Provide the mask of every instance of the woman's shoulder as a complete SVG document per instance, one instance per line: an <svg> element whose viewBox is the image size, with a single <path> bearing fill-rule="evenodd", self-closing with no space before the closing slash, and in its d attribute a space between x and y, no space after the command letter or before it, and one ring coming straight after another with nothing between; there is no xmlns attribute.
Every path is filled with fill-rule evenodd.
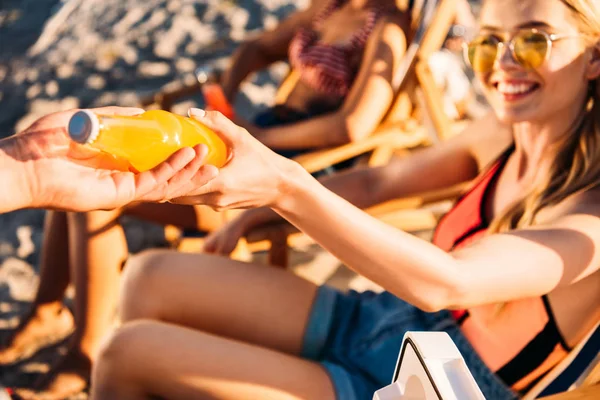
<svg viewBox="0 0 600 400"><path fill-rule="evenodd" d="M600 217L600 178L594 186L580 191L565 199L565 206L568 206L572 212L583 212L595 215Z"/></svg>
<svg viewBox="0 0 600 400"><path fill-rule="evenodd" d="M407 35L410 28L410 15L404 12L398 11L397 12L389 13L382 15L378 20L373 32L374 35L378 34L382 34L385 30L392 30L397 29L405 35Z"/></svg>
<svg viewBox="0 0 600 400"><path fill-rule="evenodd" d="M596 218L600 217L600 179L597 185L578 191L565 198L559 203L541 211L537 219L540 222L547 222L559 220L580 220L582 216L587 218L591 217Z"/></svg>
<svg viewBox="0 0 600 400"><path fill-rule="evenodd" d="M403 20L402 15L394 15L383 15L377 22L373 30L369 36L367 46L370 46L374 48L380 48L384 47L390 50L395 54L399 55L403 55L407 46L408 31L410 24L409 22Z"/></svg>

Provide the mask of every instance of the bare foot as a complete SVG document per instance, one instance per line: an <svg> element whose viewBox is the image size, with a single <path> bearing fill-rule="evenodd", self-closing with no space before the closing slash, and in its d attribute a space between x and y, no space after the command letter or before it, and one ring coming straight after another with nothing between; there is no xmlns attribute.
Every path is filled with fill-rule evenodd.
<svg viewBox="0 0 600 400"><path fill-rule="evenodd" d="M30 357L43 348L54 344L67 337L74 330L74 324L73 317L69 310L61 304L51 303L53 304L41 305L23 319L19 325L4 344L0 348L0 366L7 366L21 361Z"/></svg>
<svg viewBox="0 0 600 400"><path fill-rule="evenodd" d="M49 373L43 376L34 384L32 389L17 389L15 393L24 399L39 400L62 400L81 393L88 387L91 370L91 363L89 359L77 351L71 349Z"/></svg>

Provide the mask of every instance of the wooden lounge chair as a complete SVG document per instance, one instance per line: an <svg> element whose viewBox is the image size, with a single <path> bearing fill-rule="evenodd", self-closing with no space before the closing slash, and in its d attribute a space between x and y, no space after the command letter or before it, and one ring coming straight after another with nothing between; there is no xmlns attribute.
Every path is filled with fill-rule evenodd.
<svg viewBox="0 0 600 400"><path fill-rule="evenodd" d="M471 183L467 182L444 189L425 193L417 196L392 200L365 209L366 212L384 222L408 232L414 232L430 230L437 225L439 218L452 202L464 192ZM284 268L288 267L290 249L305 241L307 237L286 221L257 228L247 234L243 241L241 241L239 251L243 254L249 252L268 251L268 265ZM435 207L427 208L425 206L437 206L445 203L447 207L441 207L441 211L436 211Z"/></svg>

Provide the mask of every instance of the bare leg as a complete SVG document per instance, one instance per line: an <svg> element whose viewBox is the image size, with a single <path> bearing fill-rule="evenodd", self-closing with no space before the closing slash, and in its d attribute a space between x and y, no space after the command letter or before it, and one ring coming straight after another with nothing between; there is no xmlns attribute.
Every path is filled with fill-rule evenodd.
<svg viewBox="0 0 600 400"><path fill-rule="evenodd" d="M34 305L39 306L52 303L62 303L63 298L67 287L70 281L70 275L68 253L68 232L67 217L66 213L60 212L48 211L46 217L44 229L44 239L41 257L41 267L40 282L34 303Z"/></svg>
<svg viewBox="0 0 600 400"><path fill-rule="evenodd" d="M92 396L93 400L121 400L148 399L156 396L167 399L307 399L334 400L335 396L333 386L325 370L315 363L273 350L165 323L153 321L138 321L125 324L113 337L101 354L100 359L94 370ZM263 308L268 308L273 304L263 304Z"/></svg>
<svg viewBox="0 0 600 400"><path fill-rule="evenodd" d="M124 234L117 220L120 210L113 211L98 211L87 213L72 213L68 214L71 274L75 284L75 314L76 328L67 354L55 368L35 385L37 390L44 390L43 395L49 398L66 398L70 394L77 393L86 387L91 368L91 364L95 359L101 340L107 333L114 319L117 301L120 269L127 256L127 249Z"/></svg>
<svg viewBox="0 0 600 400"><path fill-rule="evenodd" d="M120 210L114 211L97 211L83 214L77 213L69 214L69 221L71 229L69 237L72 272L76 289L75 319L77 323L77 327L74 337L75 342L83 354L93 359L99 347L99 342L106 333L114 318L118 296L120 270L128 255L126 239L117 219L120 214Z"/></svg>
<svg viewBox="0 0 600 400"><path fill-rule="evenodd" d="M54 343L64 338L73 330L73 319L70 313L63 304L63 297L70 280L68 253L68 238L67 217L65 213L49 211L46 215L44 231L45 233L41 253L41 270L40 283L30 313L22 319L20 324L0 351L0 364L11 364L29 357L41 348Z"/></svg>
<svg viewBox="0 0 600 400"><path fill-rule="evenodd" d="M116 333L103 351L94 372L92 399L143 399L155 396L172 399L210 398L233 399L314 399L331 399L335 397L332 385L325 371L318 365L294 356L300 352L304 333L316 291L315 285L287 272L219 257L163 251L150 251L130 259L126 268L121 299L122 318L128 322ZM152 319L164 321L145 321L141 319Z"/></svg>
<svg viewBox="0 0 600 400"><path fill-rule="evenodd" d="M235 261L227 258L200 254L188 254L162 250L146 252L131 259L125 270L124 286L121 298L121 316L124 321L139 319L155 319L270 348L292 354L298 354L302 347L302 340L317 288L314 284L283 270Z"/></svg>

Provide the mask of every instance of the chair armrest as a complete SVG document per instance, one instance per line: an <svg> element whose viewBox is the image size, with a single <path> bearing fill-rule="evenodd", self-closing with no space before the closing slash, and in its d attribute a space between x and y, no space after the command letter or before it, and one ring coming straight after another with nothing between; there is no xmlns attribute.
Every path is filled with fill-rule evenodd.
<svg viewBox="0 0 600 400"><path fill-rule="evenodd" d="M442 189L423 193L417 196L395 199L367 208L365 211L371 215L376 216L380 216L384 214L400 210L413 209L427 205L444 201L457 199L462 193L464 193L471 183L470 182L466 182Z"/></svg>
<svg viewBox="0 0 600 400"><path fill-rule="evenodd" d="M594 384L596 385L589 386L566 392L542 398L541 400L595 400L600 399L600 384Z"/></svg>
<svg viewBox="0 0 600 400"><path fill-rule="evenodd" d="M281 267L286 267L288 262L288 247L293 245L293 240L300 237L301 232L294 226L285 221L260 226L252 230L246 235L245 239L250 251L254 251L269 250L269 264ZM464 192L469 183L464 183L440 190L428 192L421 195L408 198L392 200L366 209L365 211L371 215L386 221L386 216L398 211L405 210L414 209L424 205L455 199ZM411 224L414 226L424 225L422 221L418 221Z"/></svg>
<svg viewBox="0 0 600 400"><path fill-rule="evenodd" d="M297 228L286 221L279 221L281 222L272 223L263 225L252 230L246 234L246 240L248 244L253 244L261 242L267 240L269 241L273 238L282 238L300 232Z"/></svg>
<svg viewBox="0 0 600 400"><path fill-rule="evenodd" d="M404 130L399 126L386 126L385 129L380 130L367 138L358 142L346 144L338 147L313 152L295 157L294 160L304 167L309 172L314 172L372 151L383 146L389 146L395 149L412 148L422 145L428 142L425 131L421 129L417 129L410 131Z"/></svg>

